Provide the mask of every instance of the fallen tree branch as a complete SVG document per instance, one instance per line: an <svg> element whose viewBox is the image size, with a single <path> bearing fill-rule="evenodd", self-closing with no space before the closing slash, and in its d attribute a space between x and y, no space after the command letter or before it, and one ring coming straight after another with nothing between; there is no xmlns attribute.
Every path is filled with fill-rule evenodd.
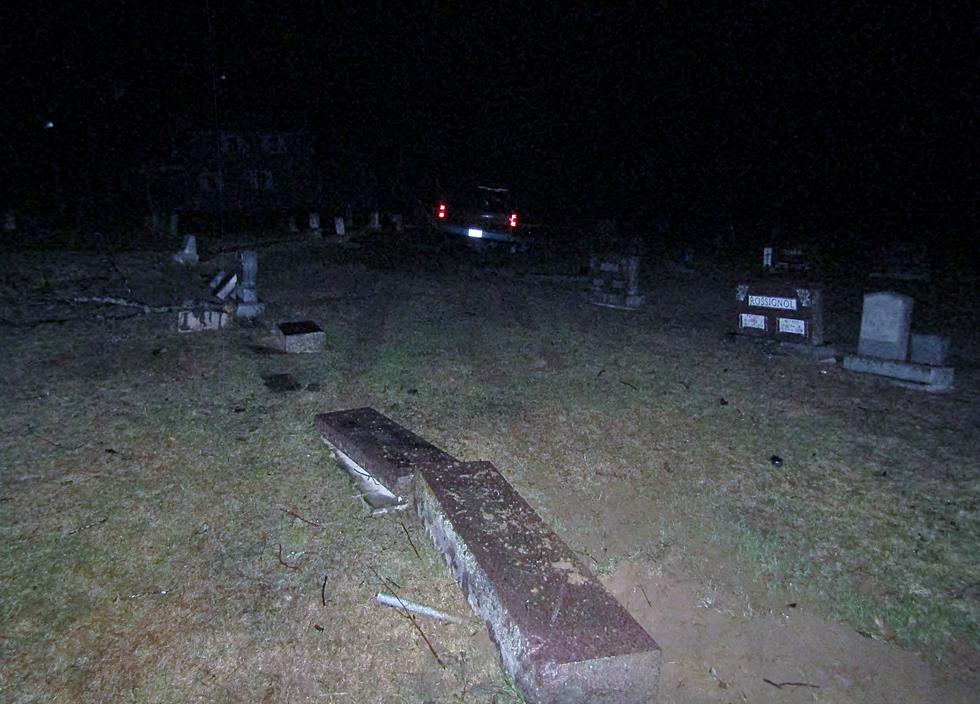
<svg viewBox="0 0 980 704"><path fill-rule="evenodd" d="M322 524L316 521L308 519L304 517L298 513L286 507L280 506L279 508L282 512L295 518L311 526L319 528L322 527Z"/></svg>
<svg viewBox="0 0 980 704"><path fill-rule="evenodd" d="M409 543L415 554L418 559L421 559L420 555L406 527L402 521L399 521Z"/></svg>
<svg viewBox="0 0 980 704"><path fill-rule="evenodd" d="M278 559L279 563L289 569L294 570L299 570L297 565L286 562L283 557L283 550L281 542L278 546Z"/></svg>
<svg viewBox="0 0 980 704"><path fill-rule="evenodd" d="M779 689L786 687L803 687L819 689L819 685L802 682L775 682L767 678L763 678L763 681Z"/></svg>
<svg viewBox="0 0 980 704"><path fill-rule="evenodd" d="M436 609L431 607L400 598L400 597L382 592L378 592L375 598L377 602L383 605L404 609L408 611L458 625L466 625L468 622L464 619Z"/></svg>
<svg viewBox="0 0 980 704"><path fill-rule="evenodd" d="M410 621L428 647L431 653L439 665L445 670L446 666L418 623L413 613L406 608L403 601L395 593L395 597L399 602L401 610L399 612ZM383 584L387 584L390 589L395 592L393 588L394 583L390 580L381 576L373 567L369 567L375 575Z"/></svg>
<svg viewBox="0 0 980 704"><path fill-rule="evenodd" d="M58 298L57 301L63 303L91 303L103 305L112 305L142 310L144 314L157 313L172 313L190 309L199 310L211 310L218 311L223 309L220 305L208 302L193 301L180 306L154 306L144 303L116 297L106 296L74 296L66 298Z"/></svg>

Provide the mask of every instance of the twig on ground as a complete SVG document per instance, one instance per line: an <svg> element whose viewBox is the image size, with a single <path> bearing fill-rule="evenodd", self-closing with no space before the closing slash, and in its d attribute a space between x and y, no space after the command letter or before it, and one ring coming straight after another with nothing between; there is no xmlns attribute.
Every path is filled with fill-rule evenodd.
<svg viewBox="0 0 980 704"><path fill-rule="evenodd" d="M640 389L631 383L624 380L619 380L621 384L622 384L626 386L635 391L637 391Z"/></svg>
<svg viewBox="0 0 980 704"><path fill-rule="evenodd" d="M145 313L167 313L179 311L181 309L173 306L153 306L143 303L115 297L105 296L72 296L74 297L58 299L62 302L73 303L93 303L141 309Z"/></svg>
<svg viewBox="0 0 980 704"><path fill-rule="evenodd" d="M322 527L322 524L314 520L308 519L296 512L284 506L280 506L279 508L282 512L295 518L311 526L319 528Z"/></svg>
<svg viewBox="0 0 980 704"><path fill-rule="evenodd" d="M280 564L292 570L297 570L298 566L294 564L289 563L283 559L283 550L281 542L278 546L278 560Z"/></svg>
<svg viewBox="0 0 980 704"><path fill-rule="evenodd" d="M466 625L468 622L464 619L425 605L400 598L400 597L382 592L378 592L375 598L378 603L396 608L401 608L419 614L458 625Z"/></svg>
<svg viewBox="0 0 980 704"><path fill-rule="evenodd" d="M399 521L400 524L405 534L407 539L417 558L421 559L419 552L414 543L403 521Z"/></svg>
<svg viewBox="0 0 980 704"><path fill-rule="evenodd" d="M321 601L323 606L327 606L325 592L327 584L328 579L328 575L325 574L321 587Z"/></svg>
<svg viewBox="0 0 980 704"><path fill-rule="evenodd" d="M652 608L652 604L644 589L643 585L637 585L645 599L648 606Z"/></svg>
<svg viewBox="0 0 980 704"><path fill-rule="evenodd" d="M108 515L78 528L69 532L68 535L74 535L94 527L98 525L104 524L108 519Z"/></svg>
<svg viewBox="0 0 980 704"><path fill-rule="evenodd" d="M429 640L419 625L416 618L406 607L393 588L394 582L382 576L375 570L373 566L368 566L382 584L387 584L394 594L396 599L400 602L401 608L400 613L409 620L427 645L431 653L439 665L445 670L446 666Z"/></svg>
<svg viewBox="0 0 980 704"><path fill-rule="evenodd" d="M786 687L803 687L819 689L819 685L803 682L775 682L767 678L763 678L763 681L779 689Z"/></svg>

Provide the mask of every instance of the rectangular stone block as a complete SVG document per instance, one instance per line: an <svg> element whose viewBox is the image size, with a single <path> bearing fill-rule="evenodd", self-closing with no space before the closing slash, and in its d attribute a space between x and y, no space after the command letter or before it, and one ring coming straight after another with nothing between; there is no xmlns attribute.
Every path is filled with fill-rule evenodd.
<svg viewBox="0 0 980 704"><path fill-rule="evenodd" d="M948 357L951 341L949 336L913 333L910 337L910 358L913 363L940 366L945 365Z"/></svg>
<svg viewBox="0 0 980 704"><path fill-rule="evenodd" d="M453 457L372 408L366 407L316 415L315 424L323 439L348 457L391 493L398 497L411 497L413 479L419 463L436 466L453 462Z"/></svg>
<svg viewBox="0 0 980 704"><path fill-rule="evenodd" d="M489 462L421 465L415 484L415 507L429 534L451 568L471 607L487 624L506 671L513 678L530 704L556 703L635 704L652 702L656 696L661 664L660 647L600 583Z"/></svg>
<svg viewBox="0 0 980 704"><path fill-rule="evenodd" d="M227 313L220 311L211 311L207 310L201 311L186 310L178 312L178 332L182 333L217 330L224 328L228 323L230 319Z"/></svg>
<svg viewBox="0 0 980 704"><path fill-rule="evenodd" d="M858 351L859 355L902 361L908 360L909 335L914 301L911 297L893 292L879 292L864 295L864 299Z"/></svg>
<svg viewBox="0 0 980 704"><path fill-rule="evenodd" d="M845 355L843 362L843 367L850 371L873 374L896 379L913 384L922 386L923 390L934 391L945 391L953 388L954 372L952 367L933 366L908 362L856 355Z"/></svg>
<svg viewBox="0 0 980 704"><path fill-rule="evenodd" d="M736 324L738 333L751 336L763 337L784 342L821 346L824 341L822 293L820 288L773 281L761 281L739 285L736 290Z"/></svg>
<svg viewBox="0 0 980 704"><path fill-rule="evenodd" d="M314 321L308 321L285 322L278 325L278 334L280 347L285 353L314 353L324 350L326 337L324 332Z"/></svg>

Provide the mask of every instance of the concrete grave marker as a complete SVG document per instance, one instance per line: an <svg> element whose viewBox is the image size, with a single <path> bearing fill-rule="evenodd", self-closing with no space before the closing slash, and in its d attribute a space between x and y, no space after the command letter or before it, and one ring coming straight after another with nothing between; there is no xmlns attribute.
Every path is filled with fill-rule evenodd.
<svg viewBox="0 0 980 704"><path fill-rule="evenodd" d="M369 407L317 415L316 425L323 439L337 451L349 472L389 488L391 497L406 496L413 484L416 510L437 547L444 556L473 610L486 622L504 665L530 704L550 702L628 704L654 701L662 662L659 646L613 597L489 462L462 463Z"/></svg>
<svg viewBox="0 0 980 704"><path fill-rule="evenodd" d="M639 308L645 302L645 297L639 293L639 278L640 258L636 256L615 256L607 257L591 256L590 261L590 275L592 279L592 288L590 292L589 302L595 305L631 310Z"/></svg>
<svg viewBox="0 0 980 704"><path fill-rule="evenodd" d="M326 338L324 331L313 321L307 321L285 322L278 325L278 334L280 346L283 351L289 353L315 353L323 350Z"/></svg>
<svg viewBox="0 0 980 704"><path fill-rule="evenodd" d="M311 212L309 215L308 223L310 232L315 233L319 233L320 229L320 218L319 213Z"/></svg>
<svg viewBox="0 0 980 704"><path fill-rule="evenodd" d="M335 234L339 236L346 236L346 229L345 222L343 217L335 217L334 222Z"/></svg>
<svg viewBox="0 0 980 704"><path fill-rule="evenodd" d="M230 319L228 315L221 311L214 311L206 310L202 311L187 310L178 312L178 332L182 333L219 330L225 327L228 323Z"/></svg>
<svg viewBox="0 0 980 704"><path fill-rule="evenodd" d="M366 407L316 415L315 424L323 440L349 458L394 495L405 499L412 495L412 485L416 468L421 463L436 465L455 461L450 455L419 437L407 429L371 408Z"/></svg>
<svg viewBox="0 0 980 704"><path fill-rule="evenodd" d="M235 313L237 317L251 319L261 315L265 308L264 304L259 302L256 286L258 261L257 254L254 250L246 250L241 252L240 256L242 267L242 277L236 289L236 296L239 301Z"/></svg>
<svg viewBox="0 0 980 704"><path fill-rule="evenodd" d="M416 510L475 613L484 620L499 651L503 667L519 686L528 702L581 702L618 704L647 703L655 699L662 660L659 646L586 568L567 545L544 522L490 462L473 462L420 467L415 489Z"/></svg>
<svg viewBox="0 0 980 704"><path fill-rule="evenodd" d="M180 264L187 265L196 265L199 261L196 238L194 235L187 235L184 240L182 250L172 256L172 260Z"/></svg>
<svg viewBox="0 0 980 704"><path fill-rule="evenodd" d="M908 360L909 337L913 305L913 298L891 291L865 294L858 349L858 355L901 361Z"/></svg>
<svg viewBox="0 0 980 704"><path fill-rule="evenodd" d="M736 315L737 331L741 334L767 338L785 342L817 346L824 343L822 292L820 288L769 281L738 285L736 289Z"/></svg>

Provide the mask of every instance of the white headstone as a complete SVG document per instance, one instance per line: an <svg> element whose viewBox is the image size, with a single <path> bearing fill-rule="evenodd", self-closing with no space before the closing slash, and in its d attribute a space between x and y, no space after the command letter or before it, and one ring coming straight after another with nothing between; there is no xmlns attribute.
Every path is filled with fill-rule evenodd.
<svg viewBox="0 0 980 704"><path fill-rule="evenodd" d="M178 263L188 265L193 265L199 262L196 244L196 237L193 235L186 235L183 247L181 251L173 255L172 260Z"/></svg>
<svg viewBox="0 0 980 704"><path fill-rule="evenodd" d="M372 211L369 216L369 220L368 229L372 231L377 231L381 229L380 224L380 219L378 211Z"/></svg>
<svg viewBox="0 0 980 704"><path fill-rule="evenodd" d="M893 292L879 292L865 295L864 300L858 354L864 356L869 356L901 361L908 360L910 326L914 300L911 297Z"/></svg>
<svg viewBox="0 0 980 704"><path fill-rule="evenodd" d="M345 222L343 217L335 217L334 224L335 222L335 231L336 235L343 236L346 234Z"/></svg>
<svg viewBox="0 0 980 704"><path fill-rule="evenodd" d="M309 214L309 230L312 232L319 232L320 228L320 218L319 213L314 212Z"/></svg>
<svg viewBox="0 0 980 704"><path fill-rule="evenodd" d="M763 252L763 269L769 269L773 267L773 247L764 247Z"/></svg>

